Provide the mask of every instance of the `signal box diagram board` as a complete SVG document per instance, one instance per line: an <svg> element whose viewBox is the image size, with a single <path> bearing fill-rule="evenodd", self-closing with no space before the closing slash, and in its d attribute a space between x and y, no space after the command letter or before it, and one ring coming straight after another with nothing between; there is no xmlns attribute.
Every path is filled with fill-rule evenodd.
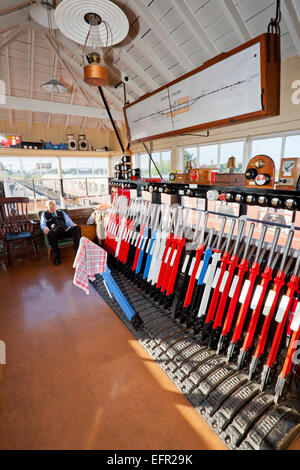
<svg viewBox="0 0 300 470"><path fill-rule="evenodd" d="M280 90L280 38L274 34L264 34L229 52L219 56L193 71L124 107L124 112L128 135L131 142L139 142L172 135L181 134L196 130L213 128L279 114Z"/></svg>

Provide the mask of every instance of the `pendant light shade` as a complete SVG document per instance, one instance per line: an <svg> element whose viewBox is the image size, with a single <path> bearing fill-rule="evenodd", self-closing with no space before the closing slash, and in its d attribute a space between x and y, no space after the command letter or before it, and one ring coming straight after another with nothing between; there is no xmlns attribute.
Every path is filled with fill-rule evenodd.
<svg viewBox="0 0 300 470"><path fill-rule="evenodd" d="M54 16L55 8L49 3L45 1L44 1L40 3L32 3L29 8L29 13L32 19L37 23L42 26L46 28L55 29L53 30L58 29L57 25L56 24Z"/></svg>
<svg viewBox="0 0 300 470"><path fill-rule="evenodd" d="M64 93L68 92L68 88L60 82L54 78L53 78L41 86L42 89L47 92L52 93Z"/></svg>
<svg viewBox="0 0 300 470"><path fill-rule="evenodd" d="M55 16L56 22L61 32L70 39L76 42L84 45L83 52L83 59L84 79L85 83L94 86L104 86L108 84L107 70L101 62L103 48L109 47L120 42L127 36L129 28L128 20L125 14L119 7L109 0L63 0L58 6L55 11Z"/></svg>
<svg viewBox="0 0 300 470"><path fill-rule="evenodd" d="M90 29L90 22L86 20L90 14L100 18L101 22L97 25L101 39L101 44L107 47L117 44L123 40L127 35L129 30L129 25L127 17L121 9L115 4L109 0L64 0L56 7L55 14L55 21L60 31L67 37L77 43L84 45ZM91 37L90 35L88 43L90 46ZM107 25L109 29L109 35L107 35Z"/></svg>

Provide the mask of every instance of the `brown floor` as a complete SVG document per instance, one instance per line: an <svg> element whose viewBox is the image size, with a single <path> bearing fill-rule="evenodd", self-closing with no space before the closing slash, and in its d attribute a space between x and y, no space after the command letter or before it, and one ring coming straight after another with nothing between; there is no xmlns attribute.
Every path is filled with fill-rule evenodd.
<svg viewBox="0 0 300 470"><path fill-rule="evenodd" d="M88 296L72 284L73 270L72 266L73 254L72 249L64 249L63 254L63 264L57 267L49 263L45 253L38 262L26 258L15 260L7 271L0 266L0 340L5 341L7 350L7 364L0 366L0 449L167 449L226 449L223 444L113 312L93 290Z"/></svg>

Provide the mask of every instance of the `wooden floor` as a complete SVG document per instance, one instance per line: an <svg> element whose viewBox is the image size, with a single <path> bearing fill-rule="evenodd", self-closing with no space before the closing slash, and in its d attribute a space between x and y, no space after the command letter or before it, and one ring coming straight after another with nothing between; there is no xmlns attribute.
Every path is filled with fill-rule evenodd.
<svg viewBox="0 0 300 470"><path fill-rule="evenodd" d="M0 449L155 449L159 450L178 449L226 449L222 443L112 311L93 290L88 296L72 284L73 271L72 264L74 255L72 249L64 249L63 262L59 267L49 263L44 253L39 262L29 259L14 260L8 270L0 266L0 340L5 341L7 352L6 365L0 365Z"/></svg>

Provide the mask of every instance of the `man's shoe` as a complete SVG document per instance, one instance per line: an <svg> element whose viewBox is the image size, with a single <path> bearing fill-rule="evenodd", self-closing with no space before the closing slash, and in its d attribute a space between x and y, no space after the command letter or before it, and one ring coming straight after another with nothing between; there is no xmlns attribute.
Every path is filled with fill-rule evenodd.
<svg viewBox="0 0 300 470"><path fill-rule="evenodd" d="M55 256L54 261L54 265L60 265L61 264L61 260L60 256Z"/></svg>

